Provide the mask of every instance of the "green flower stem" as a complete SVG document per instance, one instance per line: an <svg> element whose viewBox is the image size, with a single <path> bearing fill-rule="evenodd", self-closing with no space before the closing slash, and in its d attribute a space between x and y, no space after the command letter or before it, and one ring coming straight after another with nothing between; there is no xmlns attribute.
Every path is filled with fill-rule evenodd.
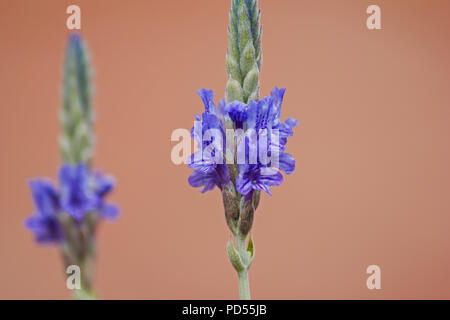
<svg viewBox="0 0 450 320"><path fill-rule="evenodd" d="M77 300L96 300L98 296L97 295L93 287L94 271L94 257L90 256L80 263L81 277L81 289L73 289L73 298Z"/></svg>
<svg viewBox="0 0 450 320"><path fill-rule="evenodd" d="M246 270L243 271L238 273L239 285L240 299L243 300L251 300L250 291L249 281L248 276L248 271Z"/></svg>
<svg viewBox="0 0 450 320"><path fill-rule="evenodd" d="M254 248L253 241L251 235L249 238L247 248L246 245L246 235L239 232L233 232L235 236L236 246L235 247L231 238L228 242L227 249L230 261L232 265L238 274L240 299L243 300L251 300L248 272L254 257Z"/></svg>
<svg viewBox="0 0 450 320"><path fill-rule="evenodd" d="M97 298L97 294L92 290L88 290L81 288L82 289L77 289L73 290L73 299L76 300L96 300Z"/></svg>
<svg viewBox="0 0 450 320"><path fill-rule="evenodd" d="M245 248L245 236L238 235L236 238L236 244L238 252L241 258L244 265L244 269L238 272L239 289L240 299L243 300L251 300L248 272L249 266L249 261L247 261L248 254Z"/></svg>
<svg viewBox="0 0 450 320"><path fill-rule="evenodd" d="M77 265L80 269L80 281L81 289L73 289L73 299L80 300L88 300L97 299L97 295L94 289L94 273L95 251L95 242L92 235L94 234L93 228L95 227L95 213L86 215L82 224L78 227L72 217L62 212L59 216L66 236L66 241L63 242L61 246L61 251L65 267L72 265Z"/></svg>

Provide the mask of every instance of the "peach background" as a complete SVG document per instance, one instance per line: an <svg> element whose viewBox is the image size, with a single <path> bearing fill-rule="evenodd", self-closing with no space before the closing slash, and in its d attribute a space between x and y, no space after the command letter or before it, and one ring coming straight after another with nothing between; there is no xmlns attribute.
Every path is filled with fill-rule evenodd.
<svg viewBox="0 0 450 320"><path fill-rule="evenodd" d="M253 227L257 255L249 275L254 299L309 299L450 298L450 195L450 1L337 1L261 0L263 29L262 95L267 95L274 85L288 87L282 115L300 120L287 149L297 158L297 171L280 187L273 189L273 197L264 196ZM37 247L22 223L33 209L26 179L39 176L55 177L59 161L57 145L62 57L67 36L65 7L74 2L82 7L82 32L90 46L95 70L97 133L95 164L116 176L119 185L111 199L120 205L124 214L116 224L103 223L98 236L97 286L102 298L174 299L218 299L237 298L237 279L224 250L229 233L224 221L219 192L201 194L186 183L191 170L170 163L172 129L192 127L194 113L201 112L203 106L195 91L203 87L214 89L221 98L226 84L225 62L229 1L207 0L163 1L48 1L0 0L0 146L0 298L70 298L57 249ZM369 31L365 26L367 5L375 3L382 7L382 31ZM365 268L374 263L382 268L382 290L367 290Z"/></svg>

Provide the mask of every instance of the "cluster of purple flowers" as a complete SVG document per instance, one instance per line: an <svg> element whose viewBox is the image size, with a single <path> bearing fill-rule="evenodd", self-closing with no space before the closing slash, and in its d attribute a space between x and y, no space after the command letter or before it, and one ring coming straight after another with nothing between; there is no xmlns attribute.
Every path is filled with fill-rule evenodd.
<svg viewBox="0 0 450 320"><path fill-rule="evenodd" d="M59 243L64 240L64 229L59 215L66 214L74 219L76 223L81 224L86 214L91 213L98 214L98 217L110 220L115 219L119 213L118 207L105 201L105 197L114 189L114 181L111 177L99 172L92 172L83 164L79 164L75 166L64 164L59 171L59 191L49 179L37 179L29 182L35 207L35 211L25 222L27 228L34 232L37 243Z"/></svg>
<svg viewBox="0 0 450 320"><path fill-rule="evenodd" d="M203 187L202 192L212 190L216 186L221 189L232 182L240 194L244 196L251 194L253 190L261 190L270 194L270 187L280 185L284 179L280 171L290 175L295 169L295 159L285 151L288 137L293 135L293 128L299 123L291 117L284 122L281 121L281 108L285 90L275 87L269 96L257 101L251 101L247 104L236 101L227 104L224 99L220 101L217 108L213 101L214 91L203 89L197 91L205 106L205 112L201 115L195 115L196 123L191 132L192 137L198 144L199 150L188 159L188 166L194 170L188 180L190 185L194 187ZM230 174L230 158L234 160L237 170L237 175ZM236 134L229 142L228 129L243 132L243 135ZM238 152L244 152L243 161L235 161L242 156ZM219 134L211 134L212 131Z"/></svg>

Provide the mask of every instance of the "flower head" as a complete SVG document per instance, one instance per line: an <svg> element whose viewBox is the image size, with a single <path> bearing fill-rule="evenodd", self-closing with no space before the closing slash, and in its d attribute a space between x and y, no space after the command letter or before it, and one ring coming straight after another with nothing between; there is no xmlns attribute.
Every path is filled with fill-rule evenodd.
<svg viewBox="0 0 450 320"><path fill-rule="evenodd" d="M86 166L81 163L75 166L69 165L63 165L59 172L59 178L61 190L61 196L60 201L62 210L69 215L80 221L87 213L95 210L99 207L100 201L98 196L89 184L90 174Z"/></svg>
<svg viewBox="0 0 450 320"><path fill-rule="evenodd" d="M193 154L188 161L188 166L195 170L189 178L190 185L194 187L204 187L202 192L212 190L216 185L220 188L230 182L230 178L227 165L223 164L226 152L232 152L232 156L237 162L230 165L235 166L237 174L232 182L240 194L246 195L255 190L261 190L270 194L270 187L280 185L283 180L280 170L290 175L295 169L295 159L289 154L285 152L288 137L293 135L293 129L298 123L295 119L289 118L285 122L281 122L281 108L285 90L275 87L270 95L258 101L251 100L248 104L238 101L233 101L227 104L222 100L217 111L213 101L214 91L202 89L199 93L205 105L205 112L202 117L196 116L197 123L192 130L192 136L198 143L200 150ZM230 127L230 121L233 129L244 129L245 133L234 141L226 141L227 135L224 128ZM217 134L211 139L207 132L213 128ZM228 149L231 144L233 150Z"/></svg>
<svg viewBox="0 0 450 320"><path fill-rule="evenodd" d="M281 184L283 180L283 176L279 171L272 167L262 167L258 165L246 165L241 167L239 174L236 180L236 187L239 192L244 195L248 194L254 190L259 190L264 191L270 195L270 186L277 186Z"/></svg>
<svg viewBox="0 0 450 320"><path fill-rule="evenodd" d="M109 220L114 219L118 216L119 210L117 206L106 202L105 198L114 188L114 180L112 177L105 175L100 171L92 173L85 165L81 163L75 166L64 164L59 171L59 191L55 188L51 182L45 179L38 179L30 182L30 186L35 207L35 211L32 216L27 219L25 223L26 227L34 232L38 243L59 243L63 238L63 229L59 217L60 214L64 213L72 217L80 224L88 212L97 212L100 218Z"/></svg>

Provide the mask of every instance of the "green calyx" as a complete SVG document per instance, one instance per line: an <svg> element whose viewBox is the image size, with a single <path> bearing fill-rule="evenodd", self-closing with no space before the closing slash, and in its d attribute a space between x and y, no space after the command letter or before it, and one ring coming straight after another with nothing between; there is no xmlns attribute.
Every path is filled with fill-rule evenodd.
<svg viewBox="0 0 450 320"><path fill-rule="evenodd" d="M232 0L232 6L230 12L230 23L228 31L229 45L226 60L227 73L229 77L226 89L226 97L227 103L237 100L246 103L250 101L259 99L259 76L261 65L261 59L262 55L261 48L261 40L262 28L260 24L260 13L257 0Z"/></svg>

